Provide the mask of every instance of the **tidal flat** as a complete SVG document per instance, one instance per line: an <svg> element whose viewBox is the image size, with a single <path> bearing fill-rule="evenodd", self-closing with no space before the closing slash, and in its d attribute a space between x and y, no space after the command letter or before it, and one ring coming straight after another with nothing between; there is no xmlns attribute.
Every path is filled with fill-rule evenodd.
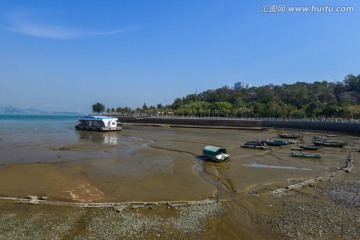
<svg viewBox="0 0 360 240"><path fill-rule="evenodd" d="M48 201L83 203L155 202L198 201L213 199L211 203L185 206L167 205L136 207L128 207L123 209L53 206L42 204L26 204L8 200L0 200L0 239L228 239L301 239L338 238L351 239L359 234L360 224L359 213L360 199L356 194L360 188L360 173L357 161L360 153L354 152L353 170L348 174L339 169L344 166L350 149L360 149L360 137L339 135L334 138L350 143L346 148L322 148L315 153L321 155L321 159L295 158L289 156L292 148L304 143L310 143L313 136L320 135L324 136L328 133L304 132L297 144L262 150L240 148L240 144L249 140L275 138L277 131L152 127L126 125L122 132L102 133L76 131L75 138L53 141L45 140L34 143L20 140L3 142L0 146L0 197L24 198L29 195L48 197ZM231 156L229 161L218 163L202 160L202 148L207 145L224 146ZM314 178L319 179L311 184L280 194L271 194L274 190Z"/></svg>

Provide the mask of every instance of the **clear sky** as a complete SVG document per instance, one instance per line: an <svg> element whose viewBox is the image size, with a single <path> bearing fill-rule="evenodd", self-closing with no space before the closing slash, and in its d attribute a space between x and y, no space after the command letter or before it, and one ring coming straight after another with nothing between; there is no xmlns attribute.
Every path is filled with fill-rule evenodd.
<svg viewBox="0 0 360 240"><path fill-rule="evenodd" d="M97 0L80 1L68 0L1 0L0 15L0 106L11 105L24 108L32 107L44 110L91 112L91 105L99 101L107 107L141 107L145 101L147 105L171 104L176 97L182 97L188 94L221 87L225 85L231 86L236 82L240 81L257 85L293 83L299 81L310 82L326 80L331 81L342 81L347 74L360 74L360 1L336 0L242 0ZM331 12L319 9L314 12L290 12L290 6L353 7L352 12Z"/></svg>

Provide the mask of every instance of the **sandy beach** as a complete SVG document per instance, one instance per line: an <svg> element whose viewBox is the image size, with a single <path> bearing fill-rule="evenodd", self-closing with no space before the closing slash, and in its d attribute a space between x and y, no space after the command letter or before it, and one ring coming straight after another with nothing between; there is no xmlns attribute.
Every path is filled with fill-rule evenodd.
<svg viewBox="0 0 360 240"><path fill-rule="evenodd" d="M337 134L336 139L350 143L346 148L322 148L315 153L321 155L321 159L295 158L288 156L297 144L263 150L245 149L239 146L248 140L275 138L277 131L150 127L126 125L121 133L77 132L79 141L45 143L41 146L19 146L10 149L4 145L0 148L2 164L0 170L0 197L24 198L28 195L47 196L49 201L58 201L80 203L107 203L141 201L145 202L178 201L200 201L212 198L213 203L189 206L157 206L121 209L107 208L87 208L21 204L6 200L0 200L0 239L141 239L298 239L341 238L348 239L358 233L360 222L356 215L359 211L360 201L355 196L351 205L337 193L338 188L347 193L358 189L359 172L356 163L359 153L354 153L354 169L349 173L339 170L345 163L351 149L360 149L360 138ZM224 146L231 156L229 161L218 163L201 160L202 148L206 145ZM280 194L272 194L272 191L314 178L321 179L303 187ZM325 133L304 132L298 143L310 143L313 136L331 134ZM327 219L326 224L321 224L318 215ZM336 229L340 222L349 227ZM319 228L310 228L306 225L315 226Z"/></svg>

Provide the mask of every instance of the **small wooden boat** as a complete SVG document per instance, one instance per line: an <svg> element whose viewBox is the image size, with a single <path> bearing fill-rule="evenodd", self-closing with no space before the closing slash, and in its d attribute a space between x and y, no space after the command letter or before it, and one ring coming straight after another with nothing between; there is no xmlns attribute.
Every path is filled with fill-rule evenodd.
<svg viewBox="0 0 360 240"><path fill-rule="evenodd" d="M247 142L241 145L241 147L246 148L259 149L264 150L268 148L268 146L264 143L260 141L247 141Z"/></svg>
<svg viewBox="0 0 360 240"><path fill-rule="evenodd" d="M305 149L301 148L291 148L291 150L296 151L303 151Z"/></svg>
<svg viewBox="0 0 360 240"><path fill-rule="evenodd" d="M305 153L301 152L295 152L293 151L290 155L290 156L295 157L309 158L313 158L320 159L321 157L320 155L310 154Z"/></svg>
<svg viewBox="0 0 360 240"><path fill-rule="evenodd" d="M229 159L230 155L227 152L225 148L218 147L214 146L205 146L203 149L203 153L205 157L211 160L218 162L223 161Z"/></svg>
<svg viewBox="0 0 360 240"><path fill-rule="evenodd" d="M298 142L294 139L285 139L287 140L279 138L275 138L272 140L287 142L289 144L294 144Z"/></svg>
<svg viewBox="0 0 360 240"><path fill-rule="evenodd" d="M288 145L288 142L284 140L266 139L268 140L261 141L264 143L270 146L277 146Z"/></svg>
<svg viewBox="0 0 360 240"><path fill-rule="evenodd" d="M333 147L343 147L348 144L345 142L340 142L331 138L322 136L317 136L313 137L313 143L318 146Z"/></svg>
<svg viewBox="0 0 360 240"><path fill-rule="evenodd" d="M322 146L312 145L300 145L299 147L305 150L317 150L321 148L322 148Z"/></svg>
<svg viewBox="0 0 360 240"><path fill-rule="evenodd" d="M300 137L300 134L294 133L278 133L278 136L281 138L286 138L295 139Z"/></svg>
<svg viewBox="0 0 360 240"><path fill-rule="evenodd" d="M313 143L318 146L331 147L339 147L341 148L348 144L345 142L340 142L333 140L329 139L327 140L313 140Z"/></svg>
<svg viewBox="0 0 360 240"><path fill-rule="evenodd" d="M312 140L315 141L320 141L329 140L333 140L329 138L330 137L318 136L314 136Z"/></svg>

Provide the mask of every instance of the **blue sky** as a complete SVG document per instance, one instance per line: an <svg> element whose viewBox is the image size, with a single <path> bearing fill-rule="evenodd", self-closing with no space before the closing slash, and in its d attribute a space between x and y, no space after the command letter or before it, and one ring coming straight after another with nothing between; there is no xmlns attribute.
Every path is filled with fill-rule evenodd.
<svg viewBox="0 0 360 240"><path fill-rule="evenodd" d="M255 86L300 82L327 81L342 81L347 74L360 74L360 5L359 1L333 0L287 0L283 1L275 0L150 0L78 1L66 0L58 1L44 0L30 1L2 0L0 11L0 106L11 105L24 108L31 107L46 110L91 112L91 104L101 102L107 107L141 107L145 101L148 105L171 104L176 97L233 84L239 81L250 83ZM354 12L289 12L288 6L353 6ZM286 5L286 12L263 12L271 5Z"/></svg>

